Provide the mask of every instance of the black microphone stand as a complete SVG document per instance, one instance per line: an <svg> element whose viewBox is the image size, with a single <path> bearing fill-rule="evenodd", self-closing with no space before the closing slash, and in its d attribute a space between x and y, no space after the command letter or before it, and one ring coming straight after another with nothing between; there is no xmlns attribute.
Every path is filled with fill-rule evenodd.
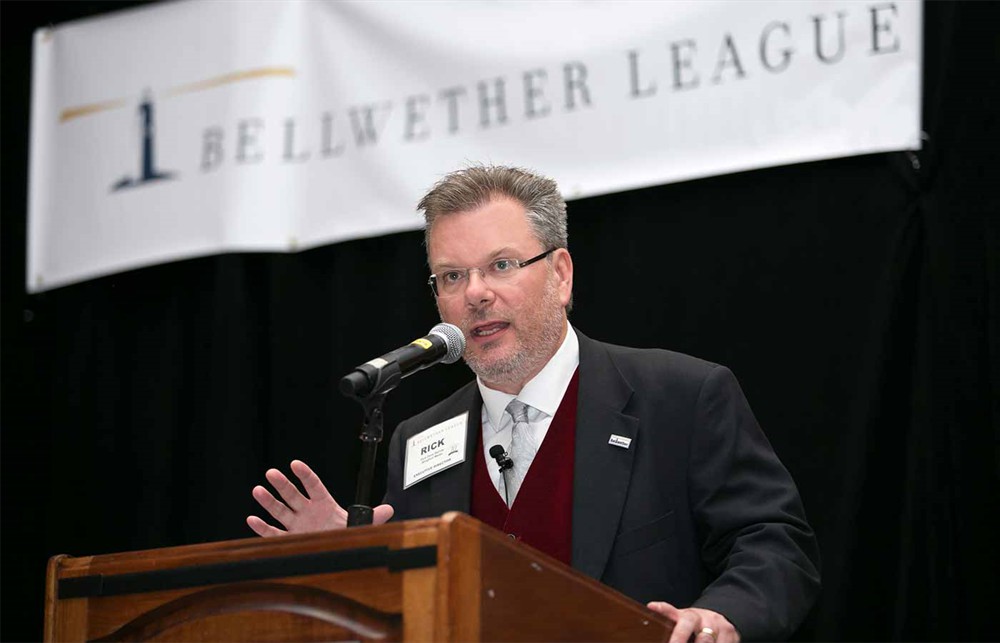
<svg viewBox="0 0 1000 643"><path fill-rule="evenodd" d="M360 437L362 444L362 458L357 483L355 503L348 507L347 527L371 525L373 521L373 510L370 504L371 489L378 446L382 440L384 419L382 408L387 394L398 385L402 378L398 363L392 362L379 369L379 378L368 393L362 396L348 395L360 403L364 412L364 421ZM341 390L347 394L345 389L342 385Z"/></svg>

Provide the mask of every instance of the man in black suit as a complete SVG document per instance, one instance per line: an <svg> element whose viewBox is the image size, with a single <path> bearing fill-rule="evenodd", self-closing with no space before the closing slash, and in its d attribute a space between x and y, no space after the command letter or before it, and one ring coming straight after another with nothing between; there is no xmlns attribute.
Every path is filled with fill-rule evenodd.
<svg viewBox="0 0 1000 643"><path fill-rule="evenodd" d="M567 248L565 205L554 182L518 168L474 167L447 175L418 205L425 214L430 280L442 319L461 328L468 342L464 358L478 378L445 400L399 425L391 440L386 503L375 509L375 522L439 515L448 510L468 511L494 525L524 533L525 540L677 621L670 643L690 640L715 643L788 637L802 621L819 591L818 550L793 482L761 432L732 373L724 367L674 352L625 348L591 340L568 325L567 312L572 303L573 263ZM258 485L252 493L265 510L291 533L343 527L346 515L307 465L296 460L291 466L309 496L302 495L282 473L272 468L266 475L285 502ZM414 440L444 430L460 436L465 454L423 479L409 466ZM515 468L503 473L485 464L491 446L509 452ZM252 515L247 524L262 537L287 533Z"/></svg>

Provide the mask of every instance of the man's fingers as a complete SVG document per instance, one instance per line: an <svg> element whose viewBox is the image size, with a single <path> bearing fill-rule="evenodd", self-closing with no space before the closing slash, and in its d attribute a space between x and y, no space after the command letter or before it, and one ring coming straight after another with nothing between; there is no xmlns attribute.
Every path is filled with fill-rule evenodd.
<svg viewBox="0 0 1000 643"><path fill-rule="evenodd" d="M253 497L272 517L283 525L288 528L294 516L294 512L285 505L279 501L263 486L257 485L252 491Z"/></svg>
<svg viewBox="0 0 1000 643"><path fill-rule="evenodd" d="M658 601L647 603L648 608L674 621L674 629L670 638L670 643L686 643L693 638L695 643L740 643L740 635L731 622L722 614L703 608L691 608L679 609L669 603Z"/></svg>
<svg viewBox="0 0 1000 643"><path fill-rule="evenodd" d="M329 501L336 505L336 509L341 509L340 507L332 497L318 475L313 472L310 467L300 460L293 460L290 465L293 473L298 477L307 493L310 500L315 501Z"/></svg>
<svg viewBox="0 0 1000 643"><path fill-rule="evenodd" d="M652 610L665 616L671 620L674 621L678 620L680 611L676 607L669 603L661 601L648 602L647 607Z"/></svg>
<svg viewBox="0 0 1000 643"><path fill-rule="evenodd" d="M281 471L271 468L265 474L266 479L271 483L288 506L293 510L297 511L304 506L307 500L294 485Z"/></svg>
<svg viewBox="0 0 1000 643"><path fill-rule="evenodd" d="M687 643L693 634L701 630L701 619L699 615L691 610L679 610L675 626L668 643Z"/></svg>
<svg viewBox="0 0 1000 643"><path fill-rule="evenodd" d="M383 504L375 507L373 510L373 524L376 525L384 524L386 522L392 517L394 510L392 506L387 504Z"/></svg>
<svg viewBox="0 0 1000 643"><path fill-rule="evenodd" d="M680 622L682 614L680 610L670 603L659 601L654 601L647 604L648 608L664 616L674 623L674 626L669 643L687 643L691 630L683 629ZM683 634L686 630L688 634Z"/></svg>
<svg viewBox="0 0 1000 643"><path fill-rule="evenodd" d="M251 515L247 517L247 524L258 536L265 537L271 537L284 535L288 533L270 525L263 520L256 516Z"/></svg>

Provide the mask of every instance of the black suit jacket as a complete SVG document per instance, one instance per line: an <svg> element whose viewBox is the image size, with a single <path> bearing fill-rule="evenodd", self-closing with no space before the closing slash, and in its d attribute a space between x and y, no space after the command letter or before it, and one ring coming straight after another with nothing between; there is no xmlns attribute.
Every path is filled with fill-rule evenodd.
<svg viewBox="0 0 1000 643"><path fill-rule="evenodd" d="M787 637L802 623L819 590L819 552L794 483L760 429L732 373L724 367L671 351L627 348L593 341L580 332L579 394L576 433L572 536L572 566L641 602L664 600L681 607L702 607L722 613L736 626L744 640L773 640ZM386 501L395 508L395 520L435 516L451 510L469 512L473 465L480 443L482 399L473 381L442 402L400 424L390 442ZM404 490L402 486L403 454L406 438L468 410L467 460ZM628 450L608 444L611 434L632 439Z"/></svg>

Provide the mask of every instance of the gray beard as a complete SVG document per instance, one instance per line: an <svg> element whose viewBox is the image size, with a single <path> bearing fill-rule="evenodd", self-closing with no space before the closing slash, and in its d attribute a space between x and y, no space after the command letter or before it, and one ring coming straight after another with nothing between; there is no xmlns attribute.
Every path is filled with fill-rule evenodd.
<svg viewBox="0 0 1000 643"><path fill-rule="evenodd" d="M477 376L486 382L504 385L511 385L524 382L533 373L537 373L554 354L558 348L565 322L557 312L562 310L555 287L546 290L540 303L542 309L554 311L549 320L544 324L539 335L534 338L530 345L525 345L521 351L502 359L488 358L489 350L484 351L485 355L466 355L463 360Z"/></svg>

